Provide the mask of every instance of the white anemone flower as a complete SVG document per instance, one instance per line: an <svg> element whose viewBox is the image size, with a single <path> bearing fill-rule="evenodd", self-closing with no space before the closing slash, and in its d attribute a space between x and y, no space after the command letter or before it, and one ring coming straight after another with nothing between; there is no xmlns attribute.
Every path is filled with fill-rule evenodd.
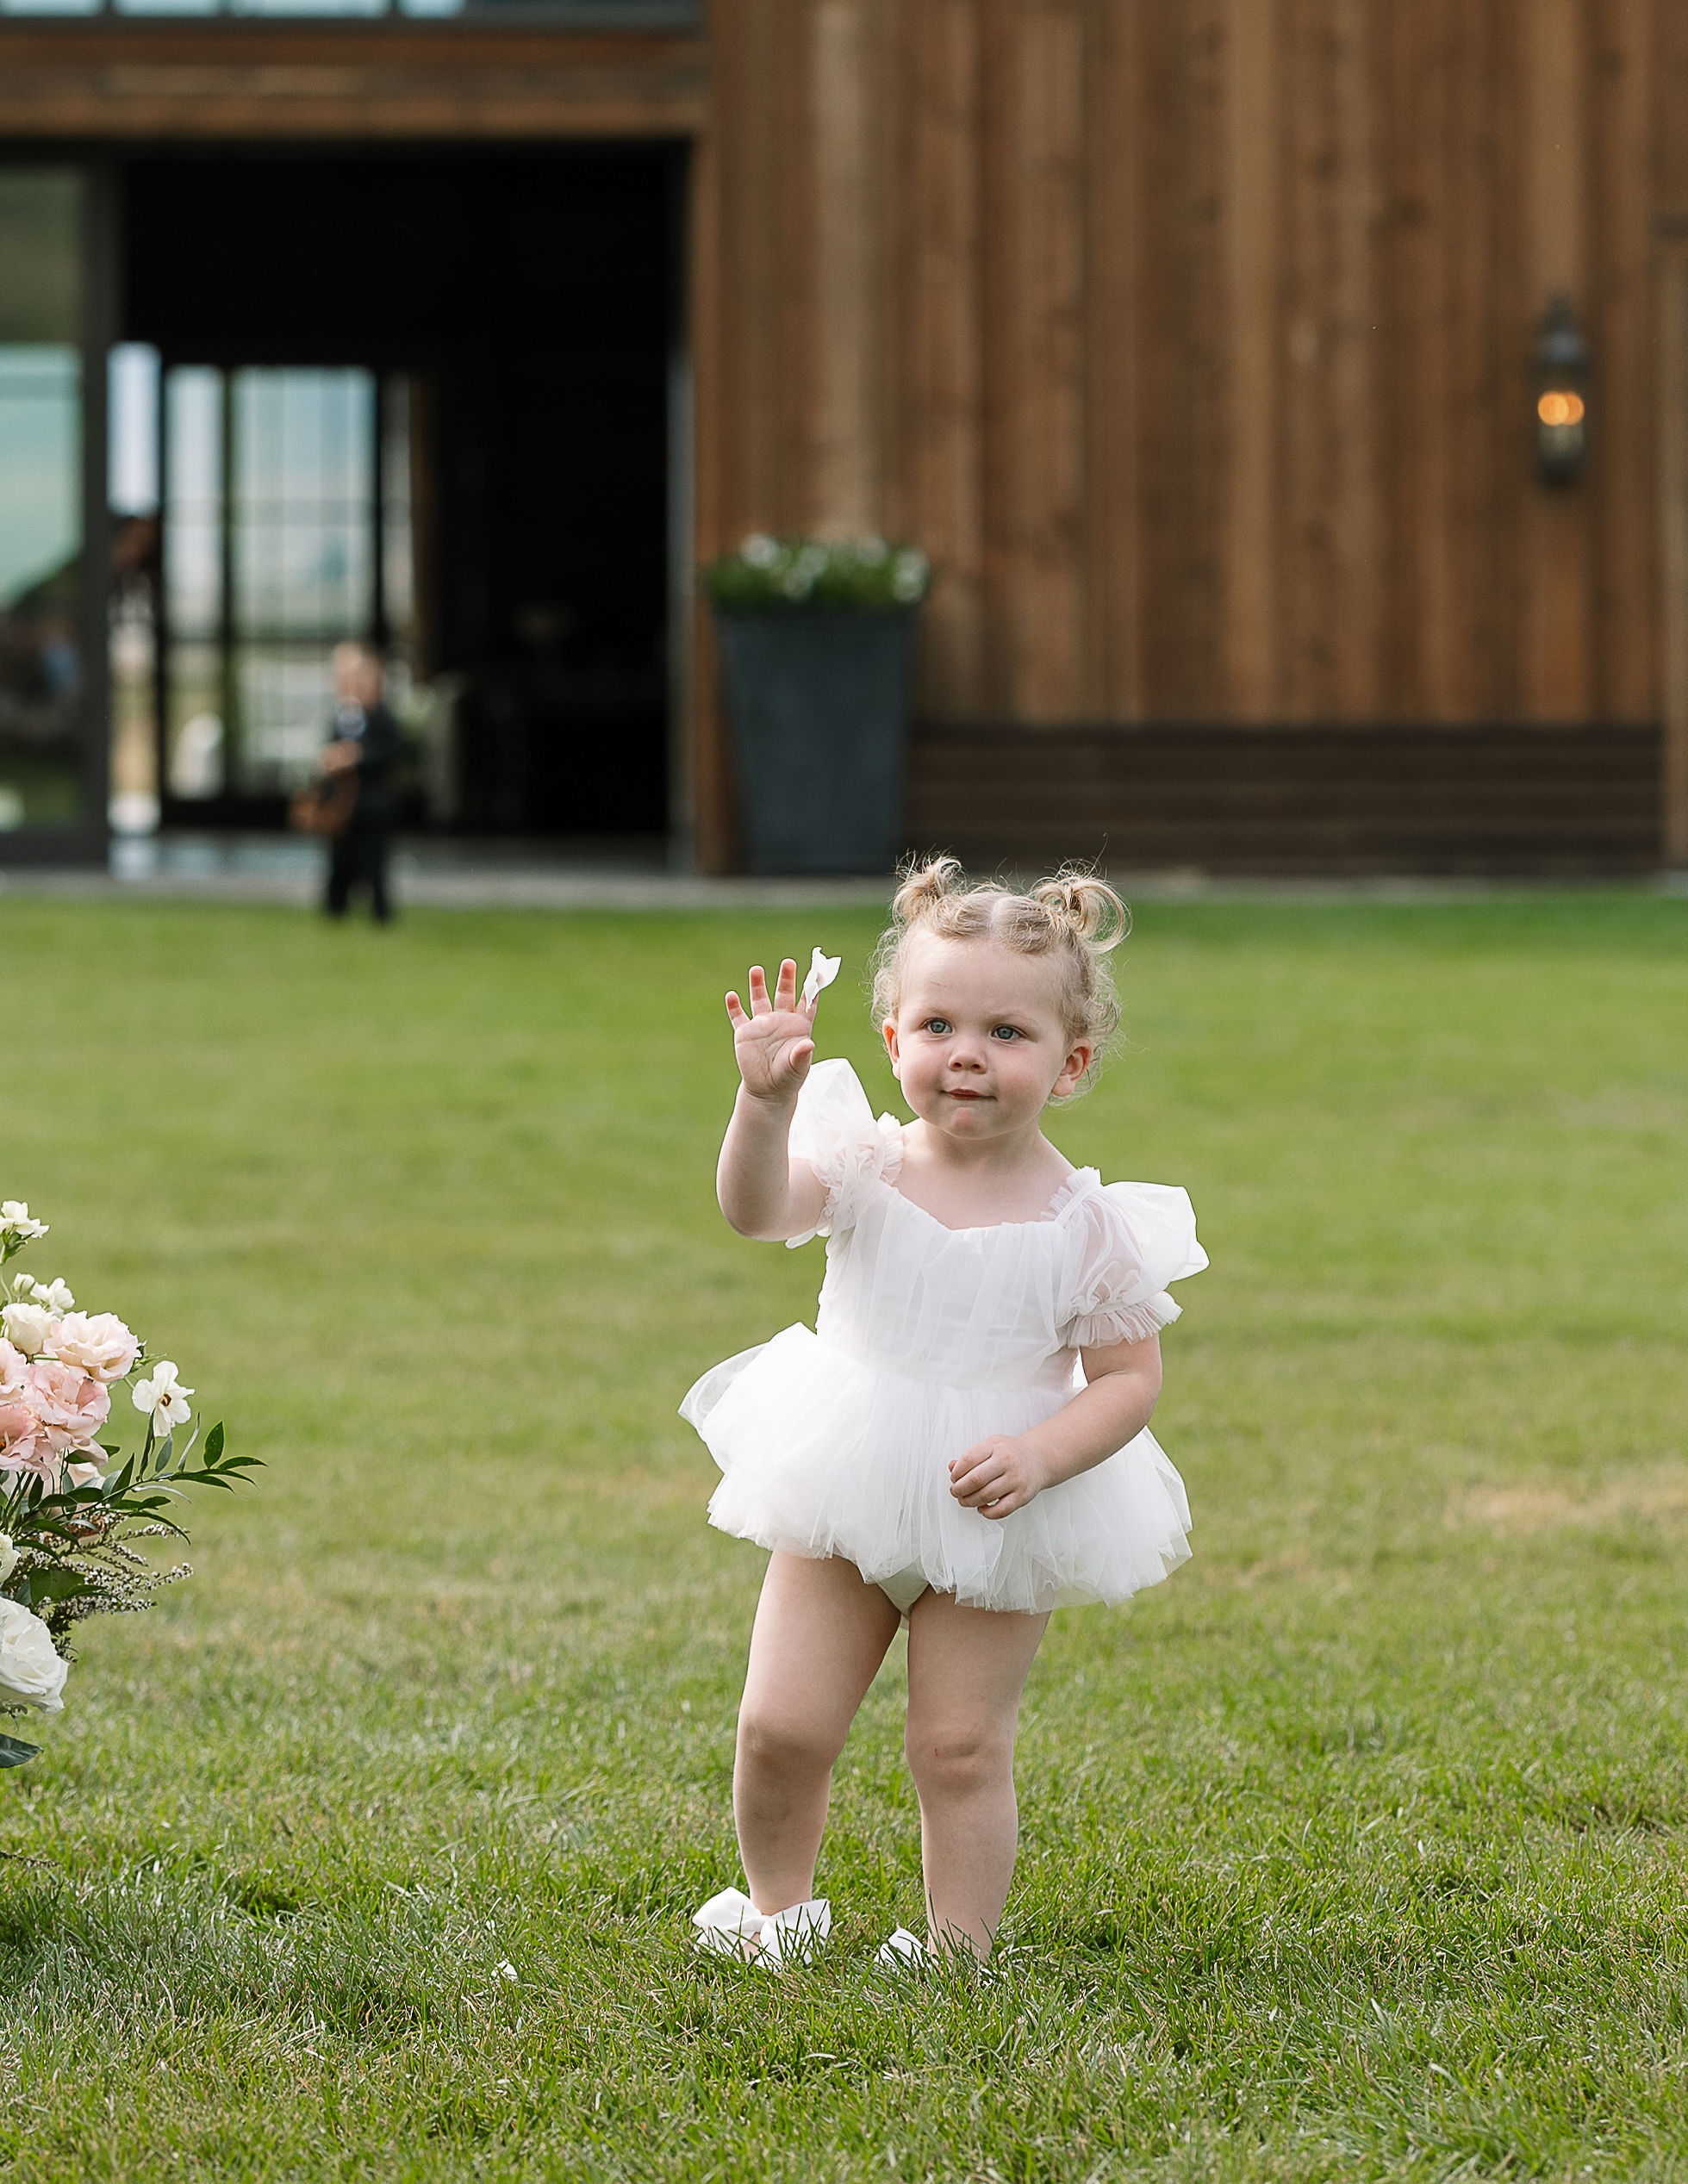
<svg viewBox="0 0 1688 2184"><path fill-rule="evenodd" d="M149 1415L154 1433L162 1435L187 1422L191 1414L188 1399L196 1391L179 1384L176 1364L164 1360L153 1367L151 1376L136 1383L131 1393L135 1409Z"/></svg>

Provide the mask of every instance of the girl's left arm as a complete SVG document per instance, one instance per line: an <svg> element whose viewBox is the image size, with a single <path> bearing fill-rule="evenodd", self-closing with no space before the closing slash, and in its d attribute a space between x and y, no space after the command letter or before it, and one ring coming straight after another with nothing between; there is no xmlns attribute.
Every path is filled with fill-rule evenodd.
<svg viewBox="0 0 1688 2184"><path fill-rule="evenodd" d="M1081 1350L1087 1385L1049 1420L1024 1435L993 1435L950 1463L951 1495L962 1504L998 1520L1026 1505L1037 1493L1093 1467L1136 1437L1150 1421L1162 1387L1162 1364L1158 1335L1145 1340Z"/></svg>

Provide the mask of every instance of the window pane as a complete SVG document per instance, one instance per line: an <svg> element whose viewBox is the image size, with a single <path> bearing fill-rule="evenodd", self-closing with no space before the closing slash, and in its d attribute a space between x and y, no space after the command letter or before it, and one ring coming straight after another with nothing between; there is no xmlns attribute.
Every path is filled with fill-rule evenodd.
<svg viewBox="0 0 1688 2184"><path fill-rule="evenodd" d="M165 383L164 584L168 636L167 787L173 796L192 799L215 798L225 787L224 693L220 640L223 620L223 374L209 368L184 367L171 370Z"/></svg>
<svg viewBox="0 0 1688 2184"><path fill-rule="evenodd" d="M410 428L410 381L396 375L388 379L383 390L382 531L383 603L389 644L402 653L409 652L414 634L414 591Z"/></svg>
<svg viewBox="0 0 1688 2184"><path fill-rule="evenodd" d="M98 12L100 0L0 0L0 16L86 16Z"/></svg>
<svg viewBox="0 0 1688 2184"><path fill-rule="evenodd" d="M232 455L238 708L233 785L251 794L290 788L308 773L333 706L328 656L334 643L369 634L374 616L375 384L372 374L357 370L253 369L234 376Z"/></svg>
<svg viewBox="0 0 1688 2184"><path fill-rule="evenodd" d="M0 168L0 827L74 822L81 814L82 715L78 628L81 572L80 177L74 170Z"/></svg>

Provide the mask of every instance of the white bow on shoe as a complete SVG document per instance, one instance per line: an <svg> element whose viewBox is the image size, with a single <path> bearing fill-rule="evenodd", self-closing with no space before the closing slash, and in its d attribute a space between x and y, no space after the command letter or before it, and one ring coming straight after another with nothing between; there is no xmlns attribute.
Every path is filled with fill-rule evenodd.
<svg viewBox="0 0 1688 2184"><path fill-rule="evenodd" d="M874 1963L880 1969L895 1971L912 1969L925 1963L931 1954L925 1944L908 1929L898 1926L875 1953Z"/></svg>
<svg viewBox="0 0 1688 2184"><path fill-rule="evenodd" d="M815 1898L771 1914L763 1914L742 1891L728 1888L710 1899L693 1914L696 1946L706 1952L771 1969L808 1962L830 1935L831 1918L829 1900Z"/></svg>

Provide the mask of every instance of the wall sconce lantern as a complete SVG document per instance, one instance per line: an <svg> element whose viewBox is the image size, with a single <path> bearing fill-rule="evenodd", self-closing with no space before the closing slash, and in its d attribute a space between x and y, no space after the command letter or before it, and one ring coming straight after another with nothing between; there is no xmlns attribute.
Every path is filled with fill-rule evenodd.
<svg viewBox="0 0 1688 2184"><path fill-rule="evenodd" d="M1543 479L1550 483L1568 484L1579 476L1585 458L1590 348L1570 296L1561 293L1552 297L1543 315L1535 352L1535 423L1538 465Z"/></svg>

